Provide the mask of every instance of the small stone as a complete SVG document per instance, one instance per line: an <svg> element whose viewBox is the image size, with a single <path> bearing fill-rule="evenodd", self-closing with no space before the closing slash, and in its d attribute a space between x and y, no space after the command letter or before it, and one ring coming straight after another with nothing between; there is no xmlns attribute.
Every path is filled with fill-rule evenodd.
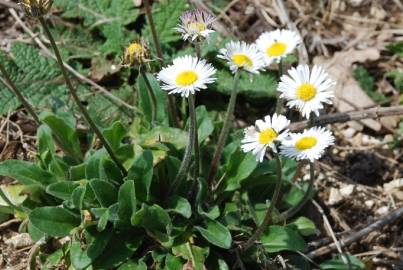
<svg viewBox="0 0 403 270"><path fill-rule="evenodd" d="M343 197L347 197L351 195L354 191L355 187L355 185L351 184L349 185L348 185L340 189L340 192Z"/></svg>
<svg viewBox="0 0 403 270"><path fill-rule="evenodd" d="M343 197L340 192L339 189L331 187L328 200L328 204L330 205L334 205L338 203L343 200Z"/></svg>
<svg viewBox="0 0 403 270"><path fill-rule="evenodd" d="M367 208L371 209L375 203L373 200L367 200L363 203L367 206Z"/></svg>
<svg viewBox="0 0 403 270"><path fill-rule="evenodd" d="M345 137L347 138L351 138L355 135L357 131L354 128L350 127L346 129L342 132Z"/></svg>
<svg viewBox="0 0 403 270"><path fill-rule="evenodd" d="M382 216L388 213L389 212L389 208L386 206L382 206L384 207L379 207L381 208L377 209L375 213Z"/></svg>

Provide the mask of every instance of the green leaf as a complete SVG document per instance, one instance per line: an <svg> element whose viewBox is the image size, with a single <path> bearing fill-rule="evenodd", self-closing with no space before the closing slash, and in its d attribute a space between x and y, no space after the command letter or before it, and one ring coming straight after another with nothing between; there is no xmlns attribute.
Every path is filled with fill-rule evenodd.
<svg viewBox="0 0 403 270"><path fill-rule="evenodd" d="M136 200L135 185L133 180L127 180L120 186L119 191L118 197L119 211L118 209L119 217L120 221L125 224L130 224L132 219L134 219L134 218L136 211Z"/></svg>
<svg viewBox="0 0 403 270"><path fill-rule="evenodd" d="M27 197L28 196L24 194L24 186L22 185L11 185L7 184L9 185L0 185L1 190L8 199L10 201L15 205L21 205ZM0 213L14 214L14 212L12 208L11 209L9 205L0 195Z"/></svg>
<svg viewBox="0 0 403 270"><path fill-rule="evenodd" d="M153 176L153 156L151 151L145 150L141 155L137 157L132 166L128 172L128 179L133 179L135 183L136 197L139 200L143 202L149 200L149 193L152 180Z"/></svg>
<svg viewBox="0 0 403 270"><path fill-rule="evenodd" d="M51 195L57 198L64 200L70 200L72 194L74 190L79 184L74 182L68 181L62 181L55 183L51 184L46 188L46 192Z"/></svg>
<svg viewBox="0 0 403 270"><path fill-rule="evenodd" d="M71 126L67 124L65 120L58 116L52 113L48 112L43 112L40 116L41 121L48 125L52 131L53 134L58 138L59 144L63 149L65 151L74 158L82 159L82 155L80 147L80 142L78 138L78 135L75 129Z"/></svg>
<svg viewBox="0 0 403 270"><path fill-rule="evenodd" d="M247 154L244 153L239 149L232 155L225 172L226 174L224 179L226 186L225 191L232 191L238 189L241 185L242 180L246 179L250 174L254 171L258 164L254 155L249 153Z"/></svg>
<svg viewBox="0 0 403 270"><path fill-rule="evenodd" d="M108 209L102 208L104 211L100 217L98 221L97 228L98 231L101 232L105 230L108 222L110 218L110 216L109 207Z"/></svg>
<svg viewBox="0 0 403 270"><path fill-rule="evenodd" d="M153 14L156 30L161 44L163 44L180 40L181 38L177 31L175 29L179 21L179 18L186 8L186 1L180 0L163 0L158 4L153 5ZM151 41L151 30L148 24L143 31L143 36L148 36Z"/></svg>
<svg viewBox="0 0 403 270"><path fill-rule="evenodd" d="M175 256L170 255L172 254L167 254L167 255L165 259L165 266L164 270L182 270L183 268L183 264L180 258L179 258Z"/></svg>
<svg viewBox="0 0 403 270"><path fill-rule="evenodd" d="M55 145L52 137L52 133L51 129L47 126L46 125L42 125L38 128L37 133L38 152L41 155L48 151L53 154L55 153Z"/></svg>
<svg viewBox="0 0 403 270"><path fill-rule="evenodd" d="M0 163L0 175L3 176L13 178L25 185L40 184L43 188L50 184L57 182L58 180L54 175L40 168L36 165L32 163L26 161L18 160L7 160Z"/></svg>
<svg viewBox="0 0 403 270"><path fill-rule="evenodd" d="M288 226L292 227L295 226L300 233L300 234L304 236L308 236L317 234L318 230L317 230L315 225L313 221L305 217L298 217L297 219L288 224Z"/></svg>
<svg viewBox="0 0 403 270"><path fill-rule="evenodd" d="M131 260L129 260L129 261L120 266L117 270L147 270L147 265L142 261L140 261L137 263Z"/></svg>
<svg viewBox="0 0 403 270"><path fill-rule="evenodd" d="M118 193L115 187L110 183L102 180L94 179L90 181L90 185L99 203L100 203L102 207L108 207L113 204L117 201L117 193Z"/></svg>
<svg viewBox="0 0 403 270"><path fill-rule="evenodd" d="M137 212L133 220L132 225L139 225L148 230L155 232L167 232L167 227L171 227L171 220L167 212L157 204L150 206L143 204L141 209Z"/></svg>
<svg viewBox="0 0 403 270"><path fill-rule="evenodd" d="M101 163L104 158L106 158L107 154L106 150L104 149L99 149L90 156L88 158L86 161L85 174L86 179L101 178L100 174L101 168Z"/></svg>
<svg viewBox="0 0 403 270"><path fill-rule="evenodd" d="M209 249L207 248L203 248L193 245L189 243L185 243L180 245L172 247L172 251L174 255L182 258L188 261L188 264L193 266L195 270L202 270L206 269L204 263L206 259L206 258L209 254ZM166 270L170 270L172 269L168 269Z"/></svg>
<svg viewBox="0 0 403 270"><path fill-rule="evenodd" d="M285 250L298 251L304 252L308 248L303 238L295 231L287 227L277 226L278 225L268 226L268 228L261 237L261 241L265 247L267 251L271 253Z"/></svg>
<svg viewBox="0 0 403 270"><path fill-rule="evenodd" d="M269 72L265 72L258 75L252 75L246 72L242 72L240 77L239 88L239 93L248 97L256 98L269 97L275 97L276 93L277 85L277 78L273 73ZM217 85L215 90L220 92L224 94L230 95L233 90L233 81L234 75L227 70L219 70L217 73Z"/></svg>
<svg viewBox="0 0 403 270"><path fill-rule="evenodd" d="M207 221L206 222L206 228L201 227L199 226L195 226L195 227L206 240L212 244L225 249L229 249L231 246L232 242L232 238L230 233L228 229L223 225L217 221L213 220L209 220Z"/></svg>
<svg viewBox="0 0 403 270"><path fill-rule="evenodd" d="M29 215L29 219L32 224L41 231L51 236L56 237L63 237L69 235L71 231L80 225L80 218L76 215L69 211L63 208L57 207L41 207L33 210Z"/></svg>
<svg viewBox="0 0 403 270"><path fill-rule="evenodd" d="M151 86L153 92L156 98L157 103L156 120L157 123L163 126L168 126L169 120L166 107L167 101L166 95L160 87L158 80L151 74L147 73L146 75ZM139 94L139 106L141 110L144 114L148 122L151 123L152 113L151 98L149 95L147 87L144 78L140 75L137 82Z"/></svg>
<svg viewBox="0 0 403 270"><path fill-rule="evenodd" d="M127 132L125 128L121 123L122 122L114 122L112 126L109 128L103 130L103 134L105 138L109 143L113 150L117 151L120 147L121 143L123 139L127 134Z"/></svg>
<svg viewBox="0 0 403 270"><path fill-rule="evenodd" d="M401 57L403 57L403 41L399 41L399 42L392 43L387 45L386 48L391 52L394 54L396 54Z"/></svg>
<svg viewBox="0 0 403 270"><path fill-rule="evenodd" d="M168 203L168 207L170 211L175 212L182 215L182 216L186 218L190 218L192 212L191 210L191 206L187 199L184 198L176 195L173 195L170 199Z"/></svg>
<svg viewBox="0 0 403 270"><path fill-rule="evenodd" d="M92 229L88 229L84 232L86 232L86 237L87 243L85 249L82 250L80 241L73 240L70 249L70 260L72 264L77 270L81 270L87 268L90 264L94 262L104 250L106 246L109 242L113 233L109 230L107 230L99 233Z"/></svg>
<svg viewBox="0 0 403 270"><path fill-rule="evenodd" d="M332 259L320 264L320 269L325 270L362 270L367 269L367 268L364 263L360 261L357 257L351 255L345 254L338 254ZM347 264L343 262L342 256L346 259L348 263Z"/></svg>
<svg viewBox="0 0 403 270"><path fill-rule="evenodd" d="M153 145L160 142L170 144L174 146L178 149L183 149L186 147L188 139L188 133L180 129L168 127L157 126L149 132L140 135L140 145L146 146Z"/></svg>
<svg viewBox="0 0 403 270"><path fill-rule="evenodd" d="M353 75L360 85L360 86L373 101L378 102L382 102L387 100L387 98L377 90L374 77L363 67L359 66L353 71Z"/></svg>
<svg viewBox="0 0 403 270"><path fill-rule="evenodd" d="M112 240L107 245L101 255L99 255L97 260L92 264L93 269L102 270L108 270L118 266L128 260L138 248L141 244L143 240L143 236L140 232L136 231L115 231L111 238Z"/></svg>

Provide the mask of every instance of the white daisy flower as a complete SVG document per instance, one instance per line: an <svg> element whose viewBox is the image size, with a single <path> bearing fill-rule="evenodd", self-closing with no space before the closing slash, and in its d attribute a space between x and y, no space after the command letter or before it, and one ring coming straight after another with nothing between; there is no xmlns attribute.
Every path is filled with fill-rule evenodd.
<svg viewBox="0 0 403 270"><path fill-rule="evenodd" d="M245 42L240 42L230 41L225 47L220 50L218 57L222 59L227 60L231 71L234 73L239 69L243 69L252 73L258 74L260 70L264 68L265 64L261 54L255 45L250 45Z"/></svg>
<svg viewBox="0 0 403 270"><path fill-rule="evenodd" d="M201 10L197 10L191 11L187 11L182 14L180 18L180 24L175 29L182 34L182 37L185 41L189 39L193 41L198 38L205 38L207 39L209 35L215 31L210 28L215 19L215 17Z"/></svg>
<svg viewBox="0 0 403 270"><path fill-rule="evenodd" d="M258 120L255 122L255 126L248 127L245 131L245 138L241 141L242 145L241 147L244 152L248 152L252 151L253 154L256 155L256 160L262 162L268 146L275 152L277 152L275 142L283 140L288 134L288 130L283 130L291 123L286 117L282 115L278 115L275 113L271 118L268 114L263 120Z"/></svg>
<svg viewBox="0 0 403 270"><path fill-rule="evenodd" d="M173 64L161 69L156 78L164 84L160 87L164 90L167 91L171 94L180 93L182 97L188 97L190 93L193 94L201 89L207 89L207 84L212 83L217 79L212 76L216 73L216 69L212 65L207 63L205 60L190 56L189 54L185 56L179 57L173 60Z"/></svg>
<svg viewBox="0 0 403 270"><path fill-rule="evenodd" d="M264 56L265 61L267 66L274 62L279 62L283 58L292 52L302 41L300 37L296 32L289 30L283 30L277 29L277 30L269 32L262 33L256 41L257 46Z"/></svg>
<svg viewBox="0 0 403 270"><path fill-rule="evenodd" d="M328 146L333 145L335 139L330 131L320 127L313 127L305 130L301 133L289 133L288 138L282 141L282 145L280 147L280 153L285 156L290 158L294 158L297 160L307 159L312 162L318 159L323 155L324 151Z"/></svg>
<svg viewBox="0 0 403 270"><path fill-rule="evenodd" d="M291 108L297 108L303 116L309 119L311 112L314 112L319 117L319 110L323 108L323 103L332 104L331 98L334 96L333 87L336 83L328 77L329 76L324 69L319 66L315 65L310 73L308 65L300 65L295 68L291 68L288 72L289 75L283 75L277 89L281 93L280 98L284 98L288 100L287 105Z"/></svg>

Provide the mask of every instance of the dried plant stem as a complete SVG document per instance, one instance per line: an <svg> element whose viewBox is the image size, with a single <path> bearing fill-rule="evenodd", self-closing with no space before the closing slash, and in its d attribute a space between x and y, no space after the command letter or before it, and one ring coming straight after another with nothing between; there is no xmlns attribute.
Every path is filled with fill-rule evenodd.
<svg viewBox="0 0 403 270"><path fill-rule="evenodd" d="M155 126L156 122L157 106L157 100L154 92L151 86L150 82L147 77L146 73L144 69L140 67L140 69L139 67L140 73L144 80L148 93L151 103L151 118L152 126Z"/></svg>
<svg viewBox="0 0 403 270"><path fill-rule="evenodd" d="M280 158L278 154L275 155L276 163L277 177L277 181L275 187L275 188L271 202L266 212L264 219L262 223L256 230L252 236L247 240L247 242L242 245L241 246L242 251L245 251L251 247L254 243L261 235L265 230L269 224L271 220L272 212L276 205L278 200L279 200L282 183L282 163Z"/></svg>
<svg viewBox="0 0 403 270"><path fill-rule="evenodd" d="M231 125L233 122L233 117L238 91L240 73L241 72L237 71L234 77L234 84L227 110L225 118L223 127L219 136L218 142L214 153L207 179L208 187L212 185L214 178L217 172L218 167L225 144Z"/></svg>
<svg viewBox="0 0 403 270"><path fill-rule="evenodd" d="M194 95L190 93L188 100L190 125L189 126L189 140L187 146L185 150L184 156L182 161L177 175L170 188L170 191L168 192L168 196L176 191L189 171L190 161L191 163L192 154L195 143L196 131L195 133L196 127L195 118L195 104Z"/></svg>
<svg viewBox="0 0 403 270"><path fill-rule="evenodd" d="M313 120L309 120L298 122L291 124L288 128L292 131L296 131L301 130L308 127L315 126L320 126L328 124L337 123L342 123L350 121L355 121L364 119L375 118L390 116L399 115L403 115L403 105L399 106L383 107L372 108L364 110L348 112L330 114L317 117Z"/></svg>
<svg viewBox="0 0 403 270"><path fill-rule="evenodd" d="M40 125L41 123L38 117L33 108L25 98L19 90L11 79L9 75L4 66L0 63L0 71L5 80L7 84L6 86L14 92L14 93L25 108L31 115L37 124Z"/></svg>
<svg viewBox="0 0 403 270"><path fill-rule="evenodd" d="M295 206L280 214L280 215L277 219L276 217L275 223L280 223L285 220L293 216L300 211L310 198L310 193L312 192L315 176L314 162L313 164L311 161L310 166L310 177L309 184L308 188L303 197Z"/></svg>
<svg viewBox="0 0 403 270"><path fill-rule="evenodd" d="M116 164L124 175L127 175L127 171L122 164L118 159L113 150L107 141L90 116L88 112L81 102L73 85L68 75L63 63L60 53L53 37L43 17L40 17L39 20L44 29L45 32L50 42L53 49L64 78L67 86L76 104L93 131L97 136L109 154L112 159Z"/></svg>
<svg viewBox="0 0 403 270"><path fill-rule="evenodd" d="M162 67L164 63L164 59L162 51L160 42L158 36L153 18L150 2L150 0L144 0L144 4L146 16L150 27L153 40L159 61ZM167 94L168 102L168 112L172 121L172 122L175 127L179 127L180 126L176 109L176 102L174 96L168 95Z"/></svg>

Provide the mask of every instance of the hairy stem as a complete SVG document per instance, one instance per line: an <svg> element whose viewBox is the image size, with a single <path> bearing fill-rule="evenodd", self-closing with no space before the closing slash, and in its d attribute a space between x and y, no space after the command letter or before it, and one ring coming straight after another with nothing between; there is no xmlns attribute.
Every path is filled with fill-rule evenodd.
<svg viewBox="0 0 403 270"><path fill-rule="evenodd" d="M262 223L256 230L252 236L248 239L246 243L241 246L242 250L245 251L251 247L254 243L261 235L270 223L271 219L272 212L275 207L280 196L280 194L282 183L282 163L280 158L278 154L276 154L277 180L275 188L271 202L266 212L264 219Z"/></svg>
<svg viewBox="0 0 403 270"><path fill-rule="evenodd" d="M198 138L198 126L197 122L196 113L194 114L195 118L194 120L195 122L195 146L194 144L195 152L195 183L197 178L201 173L202 168L201 155L200 148ZM199 60L200 58L201 60L201 54L200 43L196 41L194 45L195 45L196 50L196 54Z"/></svg>
<svg viewBox="0 0 403 270"><path fill-rule="evenodd" d="M45 33L49 40L53 49L58 63L61 70L67 86L76 104L93 131L97 136L109 154L112 159L116 164L124 175L127 175L127 171L122 164L118 159L113 150L107 141L90 116L88 112L81 102L78 96L76 89L74 88L65 68L59 50L53 37L48 27L46 22L43 17L40 17L39 20L44 29Z"/></svg>
<svg viewBox="0 0 403 270"><path fill-rule="evenodd" d="M195 133L196 127L195 118L195 104L194 95L190 93L188 101L189 105L189 116L190 120L189 131L189 139L188 144L185 150L184 156L182 161L177 175L171 186L170 190L167 195L174 193L180 185L187 174L188 173L192 155L193 150L195 143L196 131Z"/></svg>
<svg viewBox="0 0 403 270"><path fill-rule="evenodd" d="M151 112L152 126L155 126L156 121L157 107L157 100L154 92L151 86L150 82L147 77L146 73L143 68L140 67L139 69L142 76L146 85L146 86L151 103Z"/></svg>
<svg viewBox="0 0 403 270"><path fill-rule="evenodd" d="M241 72L237 71L234 77L234 84L227 110L225 118L223 127L219 136L218 142L214 153L210 169L207 179L208 186L212 185L214 178L217 172L218 167L228 134L232 123L234 110L235 108L238 91L239 79L240 73Z"/></svg>
<svg viewBox="0 0 403 270"><path fill-rule="evenodd" d="M0 63L0 71L5 80L7 84L6 86L14 92L14 93L25 108L31 115L37 124L40 125L41 123L38 117L33 108L25 98L19 90L11 79L9 75L4 66Z"/></svg>
<svg viewBox="0 0 403 270"><path fill-rule="evenodd" d="M315 171L314 167L314 163L310 162L310 177L309 184L308 188L303 197L295 206L280 214L280 215L275 221L275 223L281 223L281 222L290 218L300 211L310 198L310 194L313 188L314 180L315 179L314 175Z"/></svg>

